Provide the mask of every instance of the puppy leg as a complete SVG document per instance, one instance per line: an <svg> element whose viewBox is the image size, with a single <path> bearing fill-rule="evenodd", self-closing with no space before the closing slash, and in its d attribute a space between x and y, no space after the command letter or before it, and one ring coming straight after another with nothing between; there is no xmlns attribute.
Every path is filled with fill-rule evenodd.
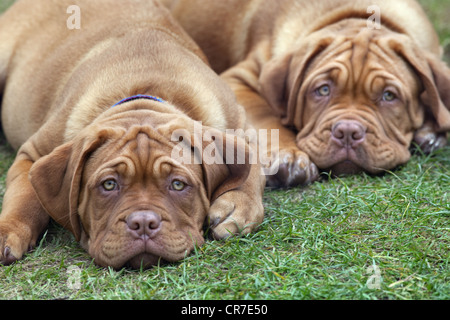
<svg viewBox="0 0 450 320"><path fill-rule="evenodd" d="M29 181L28 176L29 171L33 163L26 154L27 153L19 153L14 163L8 172L7 179L7 190L3 199L2 212L0 216L0 263L5 264L9 264L17 260L22 258L23 254L36 245L37 239L49 222L49 216L41 206Z"/></svg>
<svg viewBox="0 0 450 320"><path fill-rule="evenodd" d="M258 130L265 129L267 133L267 139L262 146L259 140L260 145L259 148L266 148L268 152L267 157L270 160L264 163L268 187L289 187L308 184L317 180L319 175L316 165L312 162L307 154L300 150L296 143L296 137L295 132L282 125L279 118L257 91L257 77L252 68L251 62L244 62L222 74L222 78L230 85L237 97L238 102L244 106L250 123ZM273 130L278 133L278 141L271 140Z"/></svg>

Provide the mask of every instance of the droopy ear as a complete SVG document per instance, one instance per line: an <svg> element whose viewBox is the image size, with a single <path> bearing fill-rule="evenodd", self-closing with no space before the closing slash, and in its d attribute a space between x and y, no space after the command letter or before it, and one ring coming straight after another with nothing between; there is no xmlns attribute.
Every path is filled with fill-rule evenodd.
<svg viewBox="0 0 450 320"><path fill-rule="evenodd" d="M297 118L301 115L300 106L297 106L298 96L301 84L304 80L307 68L315 57L329 46L335 38L318 34L307 38L301 43L297 44L294 50L279 57L274 58L264 65L259 80L261 93L272 108L281 118L282 123L287 126L295 126L299 129L301 120Z"/></svg>
<svg viewBox="0 0 450 320"><path fill-rule="evenodd" d="M207 193L208 199L212 202L221 195L226 192L238 188L246 181L251 169L251 165L259 165L257 164L252 164L252 160L249 146L244 139L232 134L225 133L219 130L196 123L193 130L188 130L185 126L183 129L172 127L172 136L171 141L179 141L180 143L173 149L172 158L184 164L201 164L203 173L203 180ZM184 155L180 158L180 152Z"/></svg>
<svg viewBox="0 0 450 320"><path fill-rule="evenodd" d="M450 69L437 57L420 49L410 41L399 41L393 38L390 42L390 47L411 65L420 79L424 87L424 91L420 97L423 104L426 108L426 112L431 112L435 122L435 128L436 132L443 132L450 131Z"/></svg>
<svg viewBox="0 0 450 320"><path fill-rule="evenodd" d="M215 129L210 128L203 132L202 147L202 164L204 175L204 180L209 199L212 202L226 192L231 190L238 189L248 178L251 168L251 161L250 149L245 140L237 136L231 134L227 134Z"/></svg>
<svg viewBox="0 0 450 320"><path fill-rule="evenodd" d="M38 198L41 204L52 218L58 223L73 233L78 242L81 235L81 229L77 209L82 173L85 162L90 154L102 144L107 138L108 134L107 130L101 131L78 140L66 143L56 148L49 154L36 161L31 168L29 175L31 183Z"/></svg>

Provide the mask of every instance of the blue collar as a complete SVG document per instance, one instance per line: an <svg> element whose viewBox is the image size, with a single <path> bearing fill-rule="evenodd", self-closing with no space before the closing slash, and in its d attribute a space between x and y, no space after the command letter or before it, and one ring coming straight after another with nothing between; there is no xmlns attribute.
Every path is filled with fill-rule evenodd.
<svg viewBox="0 0 450 320"><path fill-rule="evenodd" d="M121 100L115 104L110 107L112 108L127 102L139 99L144 99L156 101L161 103L165 103L165 101L160 98L153 96L138 94Z"/></svg>

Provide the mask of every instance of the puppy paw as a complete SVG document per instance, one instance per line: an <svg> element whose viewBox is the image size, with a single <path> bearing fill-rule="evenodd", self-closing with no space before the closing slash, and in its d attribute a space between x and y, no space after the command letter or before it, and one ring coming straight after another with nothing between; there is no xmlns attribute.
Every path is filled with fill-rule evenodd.
<svg viewBox="0 0 450 320"><path fill-rule="evenodd" d="M262 202L255 201L245 193L237 190L233 190L224 194L215 200L211 207L208 215L212 237L217 240L224 239L234 235L244 235L256 230L262 221L264 216L264 210Z"/></svg>
<svg viewBox="0 0 450 320"><path fill-rule="evenodd" d="M447 144L447 133L439 133L428 130L423 130L423 129L416 132L414 137L414 141L422 151L423 153L428 154L432 153L434 151L443 147Z"/></svg>
<svg viewBox="0 0 450 320"><path fill-rule="evenodd" d="M266 176L267 186L272 187L281 187L283 188L309 184L317 180L319 176L318 167L313 163L312 163L308 155L298 149L286 149L272 154L272 159L269 170L266 170L267 174Z"/></svg>
<svg viewBox="0 0 450 320"><path fill-rule="evenodd" d="M0 226L0 264L7 265L14 263L16 261L21 259L25 253L29 251L35 245L31 243L30 237L26 235L28 230L24 230L20 227L14 227L10 224L6 224L2 223Z"/></svg>

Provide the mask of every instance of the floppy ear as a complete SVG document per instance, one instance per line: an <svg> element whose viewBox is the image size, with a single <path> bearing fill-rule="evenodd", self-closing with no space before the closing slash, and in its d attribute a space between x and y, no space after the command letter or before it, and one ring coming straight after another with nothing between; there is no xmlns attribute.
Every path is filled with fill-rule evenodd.
<svg viewBox="0 0 450 320"><path fill-rule="evenodd" d="M431 113L435 123L435 128L436 132L443 132L450 131L450 69L437 57L420 49L409 40L400 42L392 39L390 45L393 50L410 64L422 82L424 90L420 98L422 103L425 107L426 112Z"/></svg>
<svg viewBox="0 0 450 320"><path fill-rule="evenodd" d="M219 130L196 123L193 131L186 128L176 129L173 125L171 130L172 134L171 141L179 141L180 143L173 149L172 158L184 164L201 164L203 173L203 180L208 198L211 203L221 195L226 192L238 188L246 181L251 169L251 165L256 165L258 164L251 164L251 157L250 148L244 139L232 134L225 133ZM184 154L180 157L179 151Z"/></svg>
<svg viewBox="0 0 450 320"><path fill-rule="evenodd" d="M189 118L179 117L167 121L157 129L164 136L171 135L170 141L178 143L173 147L171 157L182 164L201 164L203 173L203 182L205 186L208 198L211 203L225 192L236 189L243 185L247 179L253 166L259 166L256 159L256 155L252 153L253 149L249 146L254 142L252 137L247 138L251 141L247 142L243 137L237 135L239 131L234 134L224 132L214 128L202 125L201 122L195 121Z"/></svg>
<svg viewBox="0 0 450 320"><path fill-rule="evenodd" d="M209 199L212 202L226 192L231 190L238 189L248 178L251 168L251 161L250 149L245 140L237 136L231 134L227 134L215 129L210 128L203 132L202 147L202 166L204 174L204 181Z"/></svg>
<svg viewBox="0 0 450 320"><path fill-rule="evenodd" d="M450 70L445 63L435 56L431 54L425 54L425 63L424 70L419 71L422 80L425 86L425 95L421 97L423 102L431 111L437 123L437 131L442 132L450 131ZM429 71L427 71L427 63L428 67Z"/></svg>
<svg viewBox="0 0 450 320"><path fill-rule="evenodd" d="M299 130L301 125L301 106L297 106L298 96L301 85L305 77L307 68L316 56L326 49L335 39L331 37L316 34L307 38L296 46L294 50L279 57L274 58L264 65L259 79L260 85L260 90L262 95L277 114L281 117L282 125L291 126L295 125Z"/></svg>
<svg viewBox="0 0 450 320"><path fill-rule="evenodd" d="M30 180L36 194L41 204L52 218L58 223L73 233L77 241L80 241L81 229L77 209L82 173L85 162L90 154L107 140L108 132L105 130L76 141L69 142L56 148L49 154L36 161L31 168L29 175Z"/></svg>

